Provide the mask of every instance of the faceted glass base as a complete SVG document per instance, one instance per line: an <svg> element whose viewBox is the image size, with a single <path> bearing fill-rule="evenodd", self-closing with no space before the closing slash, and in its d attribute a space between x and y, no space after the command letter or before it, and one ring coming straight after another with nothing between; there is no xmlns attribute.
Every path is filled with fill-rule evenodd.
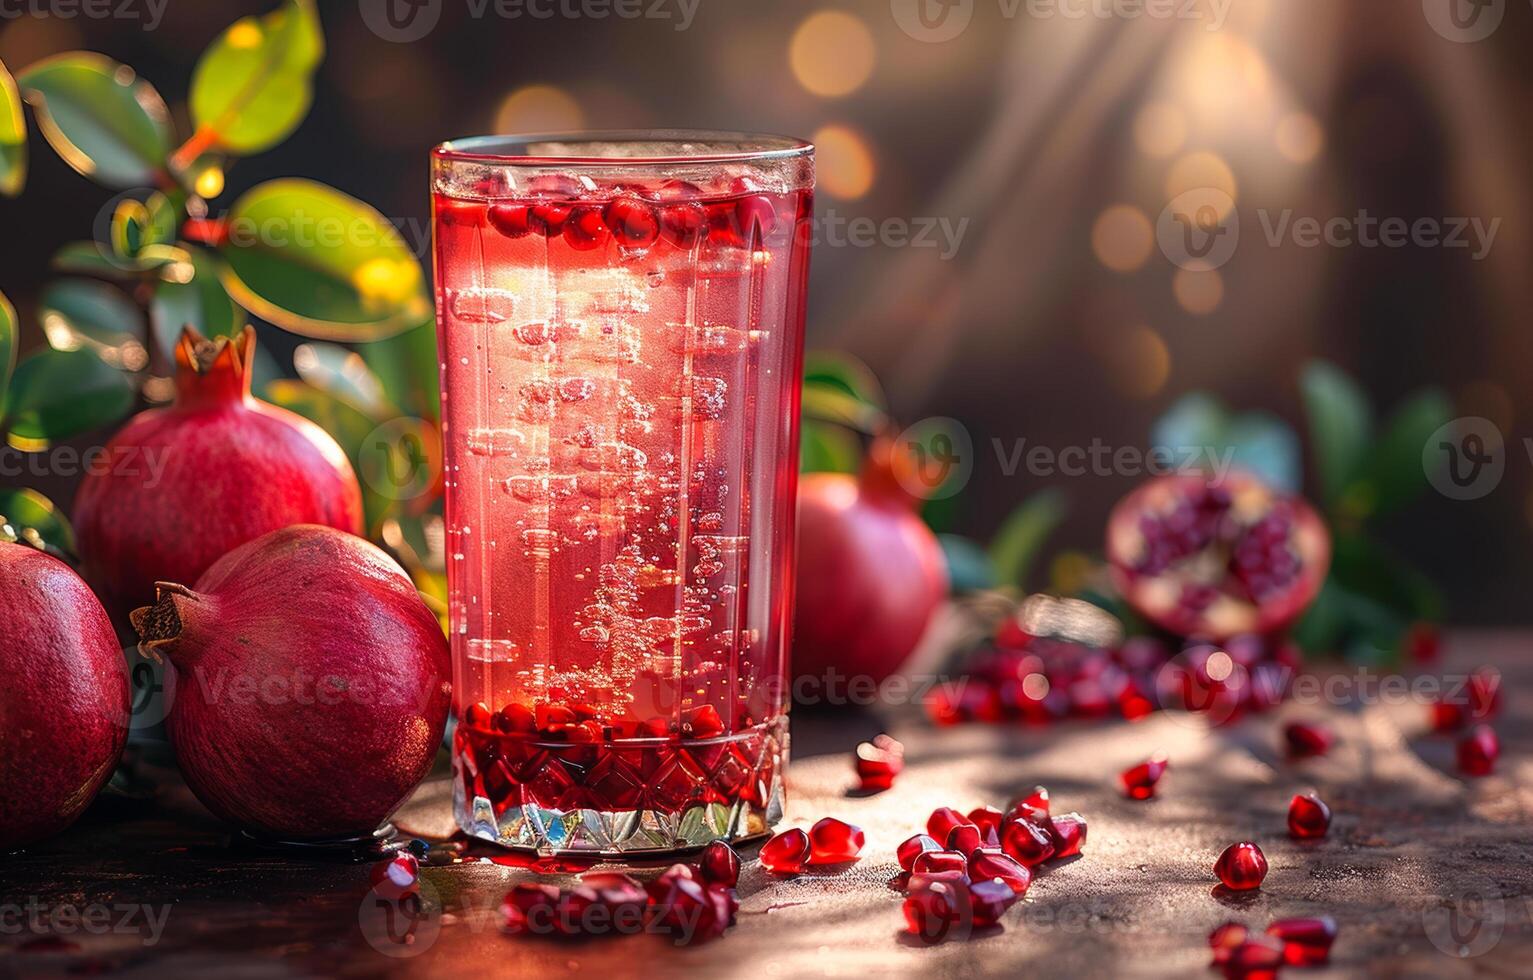
<svg viewBox="0 0 1533 980"><path fill-rule="evenodd" d="M531 850L543 855L568 854L621 857L645 857L698 848L714 840L736 841L765 835L782 816L784 805L783 775L789 750L785 717L734 735L694 740L675 738L621 739L592 744L559 743L460 727L455 738L454 808L457 821L466 833L504 846Z"/></svg>

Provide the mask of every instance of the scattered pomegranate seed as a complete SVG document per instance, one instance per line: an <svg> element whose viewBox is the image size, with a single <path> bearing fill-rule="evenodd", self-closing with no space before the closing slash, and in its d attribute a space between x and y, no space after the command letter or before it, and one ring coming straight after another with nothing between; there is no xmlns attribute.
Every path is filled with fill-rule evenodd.
<svg viewBox="0 0 1533 980"><path fill-rule="evenodd" d="M1467 721L1467 710L1465 705L1455 703L1444 700L1439 700L1430 706L1431 715L1430 724L1433 731L1437 733L1449 733L1459 730Z"/></svg>
<svg viewBox="0 0 1533 980"><path fill-rule="evenodd" d="M1499 713L1501 701L1501 674L1496 668L1487 666L1478 669L1470 675L1466 684L1471 719L1475 721L1489 721Z"/></svg>
<svg viewBox="0 0 1533 980"><path fill-rule="evenodd" d="M956 924L971 914L967 887L936 880L911 890L904 902L902 909L909 932L928 944L934 944L944 939Z"/></svg>
<svg viewBox="0 0 1533 980"><path fill-rule="evenodd" d="M1458 743L1457 752L1458 767L1466 775L1477 777L1490 775L1493 771L1500 751L1499 739L1494 731L1489 725L1478 725L1463 739Z"/></svg>
<svg viewBox="0 0 1533 980"><path fill-rule="evenodd" d="M1227 921L1214 929L1208 937L1209 945L1213 953L1212 965L1221 966L1227 961L1233 950L1245 942L1248 937L1248 930L1244 924L1233 921Z"/></svg>
<svg viewBox="0 0 1533 980"><path fill-rule="evenodd" d="M939 851L943 849L941 844L926 834L917 834L900 844L897 850L897 857L901 868L908 872L914 870L915 861L921 854L932 851Z"/></svg>
<svg viewBox="0 0 1533 980"><path fill-rule="evenodd" d="M943 882L957 887L966 888L970 881L969 877L965 871L957 870L943 870L939 871L916 872L907 876L903 885L903 890L907 892L917 891L935 882Z"/></svg>
<svg viewBox="0 0 1533 980"><path fill-rule="evenodd" d="M1239 842L1229 846L1219 857L1214 867L1214 871L1222 883L1231 890L1240 891L1259 888L1268 870L1267 860L1257 845L1251 842Z"/></svg>
<svg viewBox="0 0 1533 980"><path fill-rule="evenodd" d="M1329 752L1334 740L1334 733L1327 727L1319 724L1296 722L1286 725L1283 732L1289 758L1303 758L1324 756Z"/></svg>
<svg viewBox="0 0 1533 980"><path fill-rule="evenodd" d="M1054 845L1053 858L1061 858L1079 854L1086 841L1087 833L1087 822L1079 813L1071 812L1051 818L1049 825L1051 839Z"/></svg>
<svg viewBox="0 0 1533 980"><path fill-rule="evenodd" d="M1283 944L1279 941L1266 935L1253 935L1230 951L1222 966L1225 977L1231 980L1274 980L1283 962Z"/></svg>
<svg viewBox="0 0 1533 980"><path fill-rule="evenodd" d="M1047 815L1050 811L1050 798L1048 789L1040 785L1035 787L1030 794L1017 802L1014 807L1027 807Z"/></svg>
<svg viewBox="0 0 1533 980"><path fill-rule="evenodd" d="M1283 945L1283 958L1287 964L1300 967L1310 967L1322 965L1328 962L1331 948L1339 930L1335 920L1328 916L1321 917L1286 919L1273 922L1266 930L1267 934L1279 940Z"/></svg>
<svg viewBox="0 0 1533 980"><path fill-rule="evenodd" d="M1056 848L1046 827L1025 819L1009 820L1002 828L1002 847L1006 854L1030 869L1053 856Z"/></svg>
<svg viewBox="0 0 1533 980"><path fill-rule="evenodd" d="M706 846L699 857L698 866L704 881L710 885L715 884L731 887L737 886L740 870L740 861L738 855L729 844L721 840L715 840Z"/></svg>
<svg viewBox="0 0 1533 980"><path fill-rule="evenodd" d="M967 815L967 819L977 827L983 842L987 846L998 846L1000 839L1000 828L1005 816L998 808L987 806L980 806L970 811Z"/></svg>
<svg viewBox="0 0 1533 980"><path fill-rule="evenodd" d="M758 858L763 867L772 872L782 874L800 873L810 861L812 851L809 837L803 830L795 828L777 834L762 845Z"/></svg>
<svg viewBox="0 0 1533 980"><path fill-rule="evenodd" d="M808 833L811 849L810 864L835 864L855 860L860 854L865 842L865 835L861 828L828 816L816 822Z"/></svg>
<svg viewBox="0 0 1533 980"><path fill-rule="evenodd" d="M370 879L373 890L381 898L391 901L396 901L408 894L417 893L419 885L419 862L415 855L407 851L402 851L385 860L374 865L370 873Z"/></svg>
<svg viewBox="0 0 1533 980"><path fill-rule="evenodd" d="M1434 624L1419 622L1410 627L1402 644L1404 651L1411 662L1418 664L1427 664L1434 663L1440 654L1441 646L1440 632Z"/></svg>
<svg viewBox="0 0 1533 980"><path fill-rule="evenodd" d="M954 827L950 833L945 843L945 849L968 855L980 847L982 842L980 830L974 824L963 824Z"/></svg>
<svg viewBox="0 0 1533 980"><path fill-rule="evenodd" d="M1019 899L1020 894L1003 881L997 879L973 881L968 887L968 896L973 918L973 924L977 927L985 927L997 924L1006 911Z"/></svg>
<svg viewBox="0 0 1533 980"><path fill-rule="evenodd" d="M600 903L606 907L610 914L616 914L621 910L640 910L647 904L649 896L644 885L628 874L616 872L588 872L580 877L581 885L593 890Z"/></svg>
<svg viewBox="0 0 1533 980"><path fill-rule="evenodd" d="M856 749L854 759L861 790L865 792L888 790L904 767L904 748L902 744L886 734L880 734L871 742L861 742Z"/></svg>
<svg viewBox="0 0 1533 980"><path fill-rule="evenodd" d="M912 870L915 874L946 871L958 871L967 875L968 859L966 855L953 851L941 850L924 852L916 857L913 863Z"/></svg>
<svg viewBox="0 0 1533 980"><path fill-rule="evenodd" d="M936 840L945 842L957 826L974 826L963 814L950 807L941 807L932 812L926 824L928 834Z"/></svg>
<svg viewBox="0 0 1533 980"><path fill-rule="evenodd" d="M1288 825L1291 836L1298 839L1314 839L1326 836L1331 820L1331 812L1328 806L1314 793L1294 795L1288 813Z"/></svg>
<svg viewBox="0 0 1533 980"><path fill-rule="evenodd" d="M733 924L737 903L731 890L723 887L707 887L694 879L675 876L666 880L666 886L658 895L652 890L649 911L649 924L652 929L676 935L679 941L700 942L718 935Z"/></svg>
<svg viewBox="0 0 1533 980"><path fill-rule="evenodd" d="M488 211L488 223L501 235L510 239L517 239L534 231L528 206L521 204L502 204L492 205Z"/></svg>
<svg viewBox="0 0 1533 980"><path fill-rule="evenodd" d="M637 248L646 247L655 241L659 233L659 221L654 209L644 202L634 198L616 198L605 207L604 218L614 237L620 245Z"/></svg>
<svg viewBox="0 0 1533 980"><path fill-rule="evenodd" d="M503 927L510 933L538 932L547 933L555 927L561 891L556 885L537 883L521 883L512 888L504 898L501 907Z"/></svg>
<svg viewBox="0 0 1533 980"><path fill-rule="evenodd" d="M1128 797L1137 800L1147 800L1155 795L1156 785L1168 767L1168 758L1162 754L1157 754L1144 762L1122 772L1120 777Z"/></svg>
<svg viewBox="0 0 1533 980"><path fill-rule="evenodd" d="M998 880L1008 885L1019 897L1027 892L1032 882L1032 871L1003 852L995 849L982 848L974 852L970 857L968 864L968 875L971 881Z"/></svg>
<svg viewBox="0 0 1533 980"><path fill-rule="evenodd" d="M677 863L669 867L660 875L648 883L646 889L652 901L663 895L670 886L672 881L679 878L684 879L697 880L698 874L692 865Z"/></svg>

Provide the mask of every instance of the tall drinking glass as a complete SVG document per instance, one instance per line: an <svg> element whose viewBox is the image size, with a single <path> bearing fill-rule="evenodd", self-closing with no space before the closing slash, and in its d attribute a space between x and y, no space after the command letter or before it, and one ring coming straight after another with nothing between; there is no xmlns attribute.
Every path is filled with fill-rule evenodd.
<svg viewBox="0 0 1533 980"><path fill-rule="evenodd" d="M792 596L799 401L813 175L812 146L792 138L668 132L460 140L435 148L432 165L436 284L444 410L450 614L455 673L454 803L458 824L471 835L543 853L645 854L761 835L781 816L788 745L786 671Z"/></svg>

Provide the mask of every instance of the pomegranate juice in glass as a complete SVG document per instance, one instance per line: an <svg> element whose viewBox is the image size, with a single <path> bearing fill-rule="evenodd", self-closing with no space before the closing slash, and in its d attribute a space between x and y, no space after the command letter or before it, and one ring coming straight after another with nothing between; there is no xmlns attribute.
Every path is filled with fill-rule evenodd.
<svg viewBox="0 0 1533 980"><path fill-rule="evenodd" d="M454 807L461 828L478 837L540 852L640 855L765 834L781 813L788 746L786 669L791 616L800 380L813 176L812 146L787 138L701 133L617 133L561 137L479 138L443 144L433 154L435 277L442 367L451 635L455 667Z"/></svg>

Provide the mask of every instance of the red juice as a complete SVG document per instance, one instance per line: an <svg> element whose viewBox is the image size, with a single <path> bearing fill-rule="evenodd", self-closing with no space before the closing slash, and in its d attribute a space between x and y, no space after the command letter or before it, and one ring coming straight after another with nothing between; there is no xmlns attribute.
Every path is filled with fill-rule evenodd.
<svg viewBox="0 0 1533 980"><path fill-rule="evenodd" d="M432 161L437 305L442 366L451 634L455 666L454 802L459 823L470 835L543 852L654 853L763 834L781 813L787 746L785 680L791 607L799 391L812 192L812 149L778 138L665 134L590 138L463 141L437 148Z"/></svg>

